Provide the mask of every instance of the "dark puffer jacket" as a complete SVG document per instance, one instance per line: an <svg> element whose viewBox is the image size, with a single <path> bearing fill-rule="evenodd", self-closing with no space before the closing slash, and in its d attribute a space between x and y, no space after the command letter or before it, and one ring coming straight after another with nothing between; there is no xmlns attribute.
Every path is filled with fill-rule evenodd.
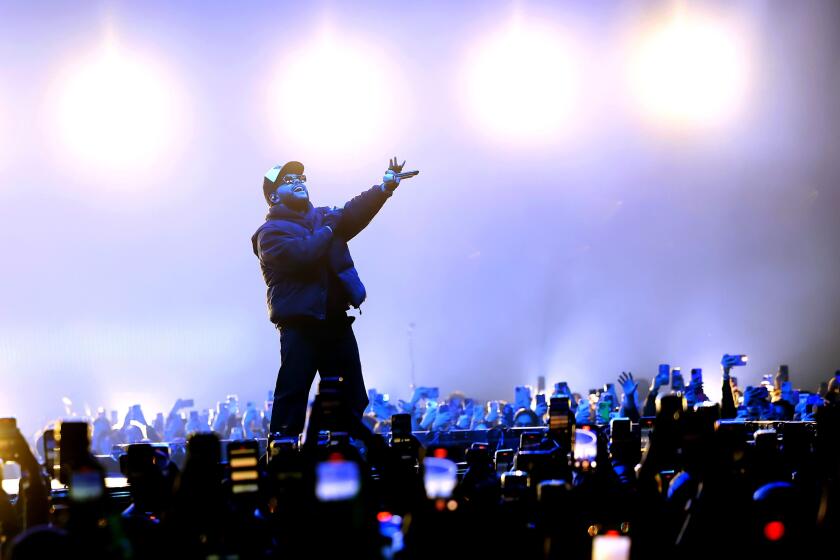
<svg viewBox="0 0 840 560"><path fill-rule="evenodd" d="M253 250L259 259L263 276L267 286L267 301L270 320L278 326L302 319L323 320L336 311L343 313L351 305L358 308L365 299L366 293L350 255L347 242L364 229L392 194L375 185L346 203L343 209L309 206L305 213L296 212L280 204L271 207L265 222L252 237ZM331 212L338 212L341 216L334 233L323 225L325 216Z"/></svg>

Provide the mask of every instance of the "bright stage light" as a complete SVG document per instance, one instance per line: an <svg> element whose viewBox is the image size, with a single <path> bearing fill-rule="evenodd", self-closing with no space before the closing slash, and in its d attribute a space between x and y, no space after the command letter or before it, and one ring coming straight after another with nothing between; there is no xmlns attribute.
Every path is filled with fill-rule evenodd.
<svg viewBox="0 0 840 560"><path fill-rule="evenodd" d="M742 107L748 85L749 69L746 43L743 33L739 33L723 20L680 12L644 31L632 44L629 71L630 86L644 116L652 121L672 126L704 126L725 123L734 117Z"/></svg>
<svg viewBox="0 0 840 560"><path fill-rule="evenodd" d="M389 131L389 126L404 123L409 114L406 108L401 79L394 65L383 59L377 50L363 44L341 39L326 31L318 37L289 53L274 70L268 86L268 102L273 136L287 146L286 152L291 158L293 154L316 153L321 156L354 158L355 154L366 151L378 140L390 141L393 131ZM395 111L398 102L404 107L399 114Z"/></svg>
<svg viewBox="0 0 840 560"><path fill-rule="evenodd" d="M579 80L577 58L569 39L559 30L535 24L527 24L517 20L511 25L474 49L467 58L463 87L468 111L479 128L503 139L542 141L570 126L570 118L575 107Z"/></svg>
<svg viewBox="0 0 840 560"><path fill-rule="evenodd" d="M162 157L171 153L178 132L186 126L178 101L176 88L159 67L110 42L101 51L70 66L62 73L55 88L56 116L51 128L55 125L62 143L60 149L83 166L109 172L120 170L125 175L127 170L158 165Z"/></svg>

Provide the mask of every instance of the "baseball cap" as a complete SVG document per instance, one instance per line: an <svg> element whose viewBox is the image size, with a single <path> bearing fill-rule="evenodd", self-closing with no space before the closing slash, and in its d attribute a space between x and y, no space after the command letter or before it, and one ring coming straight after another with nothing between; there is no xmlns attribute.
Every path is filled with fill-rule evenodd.
<svg viewBox="0 0 840 560"><path fill-rule="evenodd" d="M270 203L269 195L275 191L281 178L288 174L294 174L299 175L303 174L304 166L301 162L291 161L282 165L277 165L268 170L264 177L263 186L264 198Z"/></svg>

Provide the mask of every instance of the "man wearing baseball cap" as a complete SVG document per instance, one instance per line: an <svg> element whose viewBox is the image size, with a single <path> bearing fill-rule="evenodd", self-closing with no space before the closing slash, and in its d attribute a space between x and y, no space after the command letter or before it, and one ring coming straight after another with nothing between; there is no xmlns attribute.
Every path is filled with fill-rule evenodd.
<svg viewBox="0 0 840 560"><path fill-rule="evenodd" d="M351 325L355 318L346 313L351 306L359 309L367 294L350 255L347 242L363 230L391 196L402 178L413 176L416 172L402 173L402 166L393 158L384 176L383 181L350 200L341 208L315 207L311 204L303 164L294 160L274 167L266 173L263 182L263 193L270 208L265 221L252 237L253 252L257 255L267 288L267 301L270 320L280 330L281 364L277 378L270 430L291 436L301 433L304 427L309 391L317 372L323 377L342 377L344 401L352 414L360 419L368 403L356 340Z"/></svg>

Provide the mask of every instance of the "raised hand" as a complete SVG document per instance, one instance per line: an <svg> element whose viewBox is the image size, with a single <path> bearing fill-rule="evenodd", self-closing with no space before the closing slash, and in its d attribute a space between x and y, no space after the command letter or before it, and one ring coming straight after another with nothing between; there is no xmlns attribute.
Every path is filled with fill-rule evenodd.
<svg viewBox="0 0 840 560"><path fill-rule="evenodd" d="M405 159L402 164L398 163L398 158L394 157L389 162L389 166L383 178L383 182L382 187L389 192L393 192L400 183L401 180L413 177L419 174L418 170L404 172L402 171L405 164Z"/></svg>
<svg viewBox="0 0 840 560"><path fill-rule="evenodd" d="M789 369L787 365L780 365L776 374L774 378L774 388L777 390L781 390L782 384L789 381Z"/></svg>
<svg viewBox="0 0 840 560"><path fill-rule="evenodd" d="M583 424L590 423L592 419L591 418L592 406L591 402L587 399L581 398L578 402L578 406L577 410L575 414L575 421L579 424Z"/></svg>
<svg viewBox="0 0 840 560"><path fill-rule="evenodd" d="M450 429L453 419L453 414L449 406L439 406L434 420L432 426L432 431L444 431Z"/></svg>
<svg viewBox="0 0 840 560"><path fill-rule="evenodd" d="M734 355L724 354L722 358L721 363L723 370L725 378L729 376L729 373L732 367L739 365L743 363L739 355Z"/></svg>
<svg viewBox="0 0 840 560"><path fill-rule="evenodd" d="M389 166L383 178L383 185L386 190L392 193L399 185L401 180L399 175L405 163L405 160L402 165L398 163L398 159L395 157L389 161Z"/></svg>
<svg viewBox="0 0 840 560"><path fill-rule="evenodd" d="M660 364L658 373L654 379L651 385L651 391L656 392L663 386L668 385L670 378L670 366L667 364Z"/></svg>
<svg viewBox="0 0 840 560"><path fill-rule="evenodd" d="M691 387L695 387L700 386L701 388L703 384L702 371L700 368L693 368L691 371L691 375L689 385Z"/></svg>
<svg viewBox="0 0 840 560"><path fill-rule="evenodd" d="M433 401L429 401L419 423L419 427L423 430L429 430L432 426L437 414L437 403Z"/></svg>
<svg viewBox="0 0 840 560"><path fill-rule="evenodd" d="M395 157L389 161L389 165L388 170L394 172L394 174L399 174L402 170L405 164L405 159L402 164L398 164L398 159L395 155Z"/></svg>
<svg viewBox="0 0 840 560"><path fill-rule="evenodd" d="M671 373L671 386L673 391L681 392L685 392L685 383L684 379L680 370L675 368Z"/></svg>
<svg viewBox="0 0 840 560"><path fill-rule="evenodd" d="M638 388L638 383L634 381L632 372L622 372L620 376L618 377L618 381L621 386L625 396L630 395L635 393Z"/></svg>

